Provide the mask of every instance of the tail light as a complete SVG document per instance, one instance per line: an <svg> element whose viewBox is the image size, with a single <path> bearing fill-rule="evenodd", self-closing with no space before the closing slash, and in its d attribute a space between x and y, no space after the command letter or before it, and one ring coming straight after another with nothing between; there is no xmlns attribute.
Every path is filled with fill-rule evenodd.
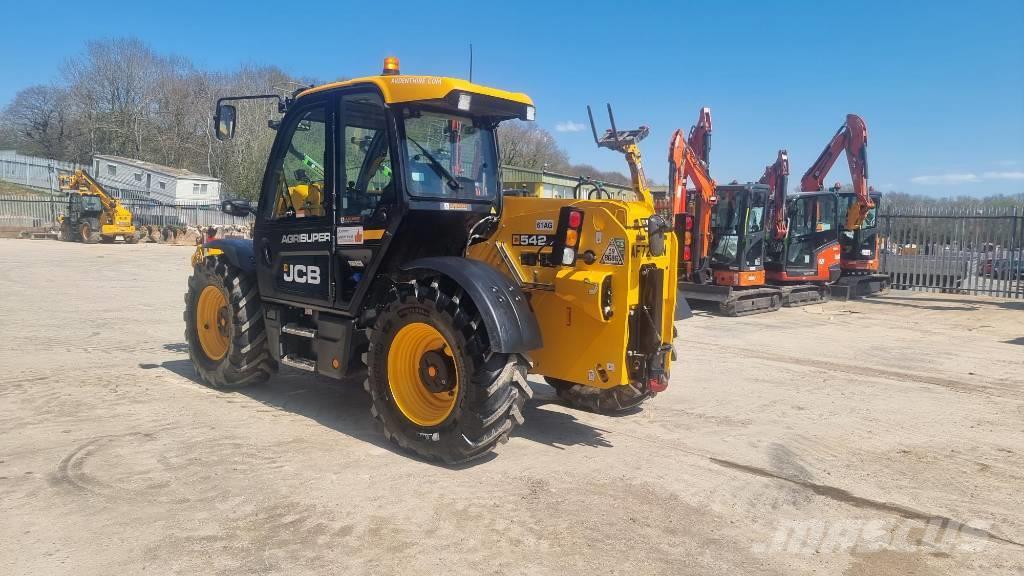
<svg viewBox="0 0 1024 576"><path fill-rule="evenodd" d="M692 258L692 253L691 248L688 244L683 247L683 259L686 261L690 261Z"/></svg>
<svg viewBox="0 0 1024 576"><path fill-rule="evenodd" d="M559 220L552 251L552 264L556 265L571 266L575 264L583 222L583 211L576 208L566 206L560 209Z"/></svg>
<svg viewBox="0 0 1024 576"><path fill-rule="evenodd" d="M693 228L694 220L692 215L685 215L685 232L691 232Z"/></svg>

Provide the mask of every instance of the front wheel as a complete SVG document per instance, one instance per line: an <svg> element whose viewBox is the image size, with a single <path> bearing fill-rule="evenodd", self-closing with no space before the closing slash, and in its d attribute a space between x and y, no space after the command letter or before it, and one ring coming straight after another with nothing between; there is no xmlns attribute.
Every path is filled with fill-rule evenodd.
<svg viewBox="0 0 1024 576"><path fill-rule="evenodd" d="M526 381L527 362L521 355L491 352L486 341L486 331L474 305L458 287L439 280L397 286L371 331L367 355L368 375L365 387L371 396L371 413L383 426L386 437L400 446L430 460L438 460L448 463L462 463L486 455L498 444L507 440L512 429L523 421L521 409L531 391Z"/></svg>
<svg viewBox="0 0 1024 576"><path fill-rule="evenodd" d="M79 232L82 242L88 244L94 244L100 241L101 235L98 229L89 222L84 222L80 224Z"/></svg>
<svg viewBox="0 0 1024 576"><path fill-rule="evenodd" d="M213 388L240 387L264 381L276 370L276 362L269 356L262 307L255 280L229 264L226 260L215 256L207 258L194 267L194 272L188 281L188 290L185 296L185 336L191 359L200 378Z"/></svg>

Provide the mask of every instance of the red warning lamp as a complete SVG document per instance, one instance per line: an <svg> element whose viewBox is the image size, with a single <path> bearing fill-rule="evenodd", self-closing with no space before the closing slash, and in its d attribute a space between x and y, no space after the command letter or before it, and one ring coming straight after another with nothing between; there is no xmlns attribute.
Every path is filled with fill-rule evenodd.
<svg viewBox="0 0 1024 576"><path fill-rule="evenodd" d="M385 58L383 66L382 75L399 75L399 59L396 57L390 56Z"/></svg>

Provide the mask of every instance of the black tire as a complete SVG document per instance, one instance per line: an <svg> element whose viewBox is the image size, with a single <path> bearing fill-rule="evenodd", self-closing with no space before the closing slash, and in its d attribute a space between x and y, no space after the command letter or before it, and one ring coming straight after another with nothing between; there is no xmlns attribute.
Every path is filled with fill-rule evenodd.
<svg viewBox="0 0 1024 576"><path fill-rule="evenodd" d="M191 359L201 379L210 386L217 388L241 387L265 381L277 370L277 362L271 357L267 347L266 330L263 318L263 310L255 278L246 275L219 256L207 257L200 265L195 267L188 281L188 290L185 295L185 336ZM197 318L197 305L200 295L207 286L216 287L222 293L230 307L230 320L227 325L228 349L222 358L214 360L205 353L199 340Z"/></svg>
<svg viewBox="0 0 1024 576"><path fill-rule="evenodd" d="M73 235L69 223L65 221L60 226L58 233L58 240L66 242L70 242L74 240Z"/></svg>
<svg viewBox="0 0 1024 576"><path fill-rule="evenodd" d="M125 243L130 244L135 244L139 242L140 237L139 232L135 232L125 236Z"/></svg>
<svg viewBox="0 0 1024 576"><path fill-rule="evenodd" d="M79 226L79 234L83 243L90 244L95 244L99 242L101 238L98 222L92 221L82 221Z"/></svg>
<svg viewBox="0 0 1024 576"><path fill-rule="evenodd" d="M400 284L390 293L390 299L369 331L369 349L366 356L368 370L365 388L371 397L371 415L382 424L386 438L399 446L429 460L453 464L462 463L485 456L497 445L506 441L514 428L523 423L522 408L532 393L526 379L528 364L523 355L492 352L487 341L486 330L475 306L456 284L445 278L436 278L412 284ZM392 342L400 329L411 323L425 323L440 332L450 349L458 378L457 395L450 413L436 426L420 426L407 417L396 404L388 379L388 360Z"/></svg>
<svg viewBox="0 0 1024 576"><path fill-rule="evenodd" d="M601 389L546 376L544 380L556 390L557 395L571 407L600 414L616 414L630 411L636 408L653 395L648 391L639 389L632 385L619 386L608 389Z"/></svg>

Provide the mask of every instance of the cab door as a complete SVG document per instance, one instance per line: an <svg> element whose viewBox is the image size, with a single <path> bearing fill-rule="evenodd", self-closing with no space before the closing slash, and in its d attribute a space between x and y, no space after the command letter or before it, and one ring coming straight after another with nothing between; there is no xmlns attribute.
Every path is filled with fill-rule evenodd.
<svg viewBox="0 0 1024 576"><path fill-rule="evenodd" d="M395 174L393 159L396 152L390 126L392 120L379 93L370 89L342 93L338 99L338 140L336 158L339 165L335 206L335 255L333 264L336 284L335 305L354 312L371 282L382 253L399 222L401 207L401 184Z"/></svg>
<svg viewBox="0 0 1024 576"><path fill-rule="evenodd" d="M303 98L288 112L279 129L264 178L259 212L254 233L254 245L260 291L265 299L308 304L317 307L329 307L333 304L332 264L333 244L332 239L333 155L332 130L334 115L330 96Z"/></svg>

